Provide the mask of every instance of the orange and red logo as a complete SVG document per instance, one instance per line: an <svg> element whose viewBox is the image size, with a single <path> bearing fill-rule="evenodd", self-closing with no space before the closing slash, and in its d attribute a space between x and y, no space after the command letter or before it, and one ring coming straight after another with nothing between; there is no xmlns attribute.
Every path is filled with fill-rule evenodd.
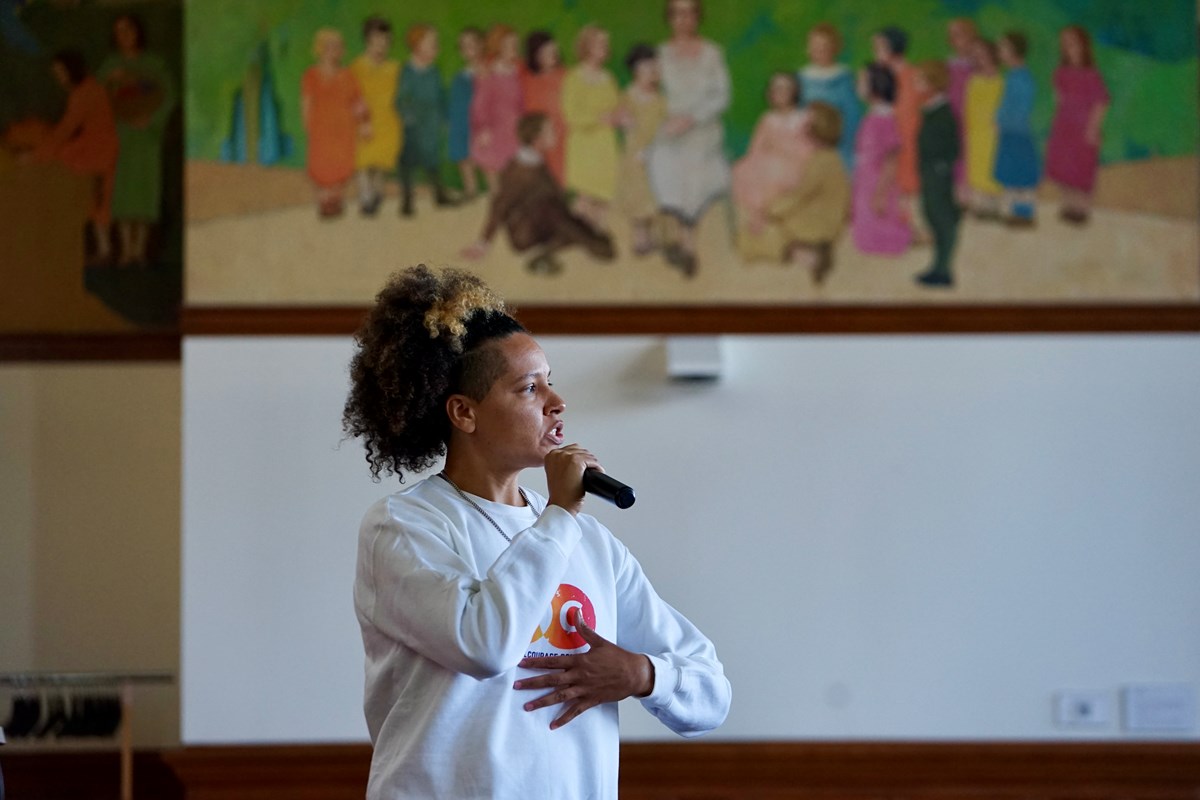
<svg viewBox="0 0 1200 800"><path fill-rule="evenodd" d="M575 614L581 614L586 625L594 629L595 625L595 613L592 603L585 593L577 587L569 584L560 584L553 597L548 615L538 627L531 640L531 644L545 637L551 645L561 650L574 650L584 647L586 643L571 620L575 619Z"/></svg>

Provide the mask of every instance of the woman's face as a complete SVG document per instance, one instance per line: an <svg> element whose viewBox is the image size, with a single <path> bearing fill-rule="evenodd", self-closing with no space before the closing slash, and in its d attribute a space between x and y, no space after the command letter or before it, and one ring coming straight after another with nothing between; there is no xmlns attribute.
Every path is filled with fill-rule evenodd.
<svg viewBox="0 0 1200 800"><path fill-rule="evenodd" d="M431 29L423 35L414 51L417 56L424 60L431 61L435 59L438 53L438 36L436 31Z"/></svg>
<svg viewBox="0 0 1200 800"><path fill-rule="evenodd" d="M558 67L560 63L560 54L558 45L555 41L551 40L541 45L537 51L536 60L538 67L540 71L547 71L552 70Z"/></svg>
<svg viewBox="0 0 1200 800"><path fill-rule="evenodd" d="M477 61L480 57L482 52L482 42L479 36L472 33L467 33L460 36L459 41L459 51L464 61L469 63Z"/></svg>
<svg viewBox="0 0 1200 800"><path fill-rule="evenodd" d="M592 36L587 49L588 53L587 61L596 66L602 65L608 60L610 53L610 35L605 31L599 31Z"/></svg>
<svg viewBox="0 0 1200 800"><path fill-rule="evenodd" d="M988 46L981 41L977 41L972 45L971 52L971 58L976 68L985 72L990 72L994 70L996 66Z"/></svg>
<svg viewBox="0 0 1200 800"><path fill-rule="evenodd" d="M1012 66L1018 62L1016 51L1007 38L1002 38L998 44L998 52L1001 62L1006 65Z"/></svg>
<svg viewBox="0 0 1200 800"><path fill-rule="evenodd" d="M1064 30L1060 35L1060 45L1068 63L1073 66L1082 66L1084 59L1084 49L1083 44L1079 37L1074 31L1068 30Z"/></svg>
<svg viewBox="0 0 1200 800"><path fill-rule="evenodd" d="M794 107L794 84L787 78L778 74L771 79L768 89L768 101L771 108L778 110Z"/></svg>
<svg viewBox="0 0 1200 800"><path fill-rule="evenodd" d="M647 58L638 62L635 68L634 77L634 82L643 87L655 87L659 82L660 78L659 65L657 59Z"/></svg>
<svg viewBox="0 0 1200 800"><path fill-rule="evenodd" d="M966 56L970 51L975 38L972 35L970 26L961 21L954 21L949 24L948 31L948 39L951 46L955 53L961 56Z"/></svg>
<svg viewBox="0 0 1200 800"><path fill-rule="evenodd" d="M114 24L113 31L116 42L119 49L126 52L134 51L138 49L138 35L136 26L130 19L123 17L117 20Z"/></svg>
<svg viewBox="0 0 1200 800"><path fill-rule="evenodd" d="M389 32L377 30L373 30L368 34L365 46L366 52L374 58L381 59L385 58L390 51L392 40L392 36Z"/></svg>
<svg viewBox="0 0 1200 800"><path fill-rule="evenodd" d="M871 40L873 57L876 63L887 63L892 58L892 53L886 38L882 34L877 34L872 36Z"/></svg>
<svg viewBox="0 0 1200 800"><path fill-rule="evenodd" d="M565 403L550 385L550 370L545 354L532 337L523 333L517 333L484 346L496 348L504 363L503 370L482 400L473 402L475 427L472 434L488 455L491 463L499 469L508 470L541 466L547 454L561 446L564 440L561 416L565 410Z"/></svg>
<svg viewBox="0 0 1200 800"><path fill-rule="evenodd" d="M697 8L692 0L670 0L668 8L669 24L674 35L681 36L691 36L697 33L699 22L699 16Z"/></svg>
<svg viewBox="0 0 1200 800"><path fill-rule="evenodd" d="M820 66L828 66L834 63L837 54L835 44L830 37L821 33L812 33L808 38L808 54L811 61Z"/></svg>
<svg viewBox="0 0 1200 800"><path fill-rule="evenodd" d="M500 58L507 62L515 62L519 57L520 44L518 36L514 33L508 35L503 39L500 50Z"/></svg>
<svg viewBox="0 0 1200 800"><path fill-rule="evenodd" d="M324 41L322 49L322 55L321 59L324 63L336 65L340 63L344 54L344 43L340 37L333 37L331 36Z"/></svg>

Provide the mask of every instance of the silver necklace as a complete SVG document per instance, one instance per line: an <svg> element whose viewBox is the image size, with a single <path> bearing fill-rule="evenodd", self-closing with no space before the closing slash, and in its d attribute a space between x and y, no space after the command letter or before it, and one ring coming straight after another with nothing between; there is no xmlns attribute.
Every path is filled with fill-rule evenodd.
<svg viewBox="0 0 1200 800"><path fill-rule="evenodd" d="M512 539L508 536L495 520L478 504L463 492L443 471L437 475L443 479L455 490L458 495L482 515L500 534L504 538L506 542L511 543ZM541 512L537 512L522 487L518 486L518 493L527 506L533 510L538 517Z"/></svg>

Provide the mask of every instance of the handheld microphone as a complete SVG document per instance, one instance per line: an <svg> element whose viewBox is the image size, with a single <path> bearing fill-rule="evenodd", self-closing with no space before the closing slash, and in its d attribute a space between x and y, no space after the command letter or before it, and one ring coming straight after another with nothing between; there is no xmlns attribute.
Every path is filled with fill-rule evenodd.
<svg viewBox="0 0 1200 800"><path fill-rule="evenodd" d="M626 509L632 506L636 499L634 490L627 485L594 468L585 468L582 478L583 489L587 492L612 503L621 509Z"/></svg>

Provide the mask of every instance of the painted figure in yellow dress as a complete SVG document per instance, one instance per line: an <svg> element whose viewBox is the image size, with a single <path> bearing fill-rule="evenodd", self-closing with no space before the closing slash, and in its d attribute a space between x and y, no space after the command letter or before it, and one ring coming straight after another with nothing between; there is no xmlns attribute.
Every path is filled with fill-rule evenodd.
<svg viewBox="0 0 1200 800"><path fill-rule="evenodd" d="M363 23L364 53L351 63L350 70L357 79L369 114L370 124L370 138L362 139L357 143L355 157L360 208L363 216L372 216L377 212L382 199L385 176L393 167L402 144L403 133L400 119L393 105L399 73L399 62L389 57L392 40L392 28L387 20L378 16L371 16Z"/></svg>
<svg viewBox="0 0 1200 800"><path fill-rule="evenodd" d="M577 37L577 52L580 63L569 71L564 78L562 92L563 113L567 128L566 167L565 187L575 194L575 211L601 230L606 229L605 218L608 206L614 199L619 158L615 128L620 122L620 97L615 79L605 66L610 54L609 33L594 25L586 25Z"/></svg>

